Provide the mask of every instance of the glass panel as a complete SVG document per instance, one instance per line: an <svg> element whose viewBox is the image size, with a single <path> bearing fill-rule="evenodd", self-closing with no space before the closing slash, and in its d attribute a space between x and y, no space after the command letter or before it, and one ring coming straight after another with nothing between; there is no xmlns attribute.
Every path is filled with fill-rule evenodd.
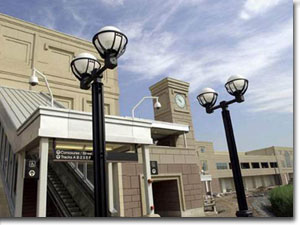
<svg viewBox="0 0 300 225"><path fill-rule="evenodd" d="M18 171L17 173L18 169L18 159L17 158L19 157L15 157L15 165L14 176L13 180L14 178L13 189L13 195L14 197L16 193L17 179L17 175Z"/></svg>
<svg viewBox="0 0 300 225"><path fill-rule="evenodd" d="M262 162L261 164L262 168L269 168L269 166L267 162Z"/></svg>
<svg viewBox="0 0 300 225"><path fill-rule="evenodd" d="M94 174L93 167L93 163L88 163L87 166L87 178L93 185L94 183Z"/></svg>
<svg viewBox="0 0 300 225"><path fill-rule="evenodd" d="M261 168L260 167L260 166L258 162L253 162L255 163L251 163L253 169Z"/></svg>
<svg viewBox="0 0 300 225"><path fill-rule="evenodd" d="M202 153L206 152L205 151L205 147L200 147L201 154Z"/></svg>
<svg viewBox="0 0 300 225"><path fill-rule="evenodd" d="M277 162L270 162L270 167L273 168L278 168Z"/></svg>
<svg viewBox="0 0 300 225"><path fill-rule="evenodd" d="M8 182L8 178L9 176L8 171L9 173L9 168L10 164L9 166L10 152L10 148L7 138L6 139L6 145L5 150L6 148L5 161L4 163L5 165L4 169L5 177L6 182Z"/></svg>
<svg viewBox="0 0 300 225"><path fill-rule="evenodd" d="M286 165L286 167L292 167L292 165L290 155L286 150L284 154Z"/></svg>
<svg viewBox="0 0 300 225"><path fill-rule="evenodd" d="M11 186L12 188L12 184L13 170L14 154L12 152L10 144L8 145L9 147L9 151L10 153L8 165L8 186L11 192L12 189Z"/></svg>
<svg viewBox="0 0 300 225"><path fill-rule="evenodd" d="M250 164L248 163L241 163L241 168L244 169L250 169Z"/></svg>
<svg viewBox="0 0 300 225"><path fill-rule="evenodd" d="M78 163L78 169L83 175L84 173L84 163Z"/></svg>
<svg viewBox="0 0 300 225"><path fill-rule="evenodd" d="M2 142L3 130L1 126L0 127L0 165L2 163L3 155Z"/></svg>
<svg viewBox="0 0 300 225"><path fill-rule="evenodd" d="M216 166L218 170L227 169L228 169L227 163L216 163Z"/></svg>
<svg viewBox="0 0 300 225"><path fill-rule="evenodd" d="M6 144L5 139L5 134L3 128L2 130L2 135L1 135L2 137L0 145L1 151L1 157L2 155L1 160L2 168L4 168L4 164L5 152L6 148L5 150L5 142Z"/></svg>

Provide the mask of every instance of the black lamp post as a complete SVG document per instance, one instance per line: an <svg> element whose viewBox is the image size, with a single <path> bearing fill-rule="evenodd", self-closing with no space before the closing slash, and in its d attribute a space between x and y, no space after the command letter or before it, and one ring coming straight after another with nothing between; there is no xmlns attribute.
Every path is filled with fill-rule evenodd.
<svg viewBox="0 0 300 225"><path fill-rule="evenodd" d="M241 172L239 160L231 121L230 114L228 109L228 105L236 102L240 103L244 101L244 94L248 87L248 80L239 75L235 75L230 77L225 85L227 92L235 97L233 100L227 101L221 101L219 105L215 106L214 105L216 102L218 95L214 90L210 88L206 88L199 94L197 98L200 104L201 105L206 108L206 113L213 113L214 110L221 108L223 120L229 152L235 186L239 209L236 213L236 217L252 217L252 211L248 209L244 187Z"/></svg>
<svg viewBox="0 0 300 225"><path fill-rule="evenodd" d="M108 26L101 29L93 38L93 43L99 54L104 60L104 65L101 69L101 65L94 56L88 53L82 53L72 60L71 65L72 72L80 82L80 89L88 90L92 83L92 108L93 130L93 145L94 167L94 187L95 209L95 217L107 217L108 213L106 174L106 158L105 135L104 107L103 94L103 82L102 84L103 72L107 69L114 69L117 65L117 58L121 56L125 51L128 40L126 36L118 29L112 26Z"/></svg>

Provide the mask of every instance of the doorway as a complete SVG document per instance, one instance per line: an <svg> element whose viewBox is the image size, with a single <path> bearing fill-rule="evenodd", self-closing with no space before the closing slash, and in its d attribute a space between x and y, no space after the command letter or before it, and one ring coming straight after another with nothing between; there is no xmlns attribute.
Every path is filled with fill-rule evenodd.
<svg viewBox="0 0 300 225"><path fill-rule="evenodd" d="M162 181L154 181L152 185L153 193L153 197L155 209L154 209L156 214L158 214L162 217L179 217L181 216L180 203L179 195L178 186L177 180L166 180Z"/></svg>

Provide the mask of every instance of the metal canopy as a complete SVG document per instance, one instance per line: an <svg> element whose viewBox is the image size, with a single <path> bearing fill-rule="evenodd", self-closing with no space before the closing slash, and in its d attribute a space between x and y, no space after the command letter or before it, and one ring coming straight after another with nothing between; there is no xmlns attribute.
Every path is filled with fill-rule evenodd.
<svg viewBox="0 0 300 225"><path fill-rule="evenodd" d="M54 108L50 107L50 98L45 94L37 92L4 87L0 87L0 120L3 125L8 138L12 144L13 151L17 152L23 149L37 139L43 137L54 138L67 140L92 141L92 114L87 112L78 111L66 109L59 103L54 100ZM159 137L163 135L172 135L187 132L189 131L189 126L185 125L142 119L134 119L130 117L124 117L105 115L106 139L107 143L136 144L146 145L153 144L153 138Z"/></svg>

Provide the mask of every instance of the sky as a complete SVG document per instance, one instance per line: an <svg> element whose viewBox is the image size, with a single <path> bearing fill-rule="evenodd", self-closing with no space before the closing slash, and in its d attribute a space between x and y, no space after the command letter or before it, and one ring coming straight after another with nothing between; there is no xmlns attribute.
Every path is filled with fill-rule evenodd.
<svg viewBox="0 0 300 225"><path fill-rule="evenodd" d="M272 146L293 146L293 2L288 0L155 0L36 0L0 0L0 12L39 25L91 41L94 34L102 27L108 25L116 26L127 35L129 42L125 53L119 59L120 112L122 116L130 116L132 107L143 97L151 95L148 87L168 76L191 83L189 96L196 140L213 142L216 150L227 150L226 138L220 109L212 114L207 114L204 109L198 103L196 97L204 87L211 87L219 93L218 102L232 99L223 86L231 75L239 74L249 79L249 87L245 95L245 102L229 106L237 145L239 151L245 151ZM145 101L136 111L136 117L153 119L153 112L152 101Z"/></svg>

